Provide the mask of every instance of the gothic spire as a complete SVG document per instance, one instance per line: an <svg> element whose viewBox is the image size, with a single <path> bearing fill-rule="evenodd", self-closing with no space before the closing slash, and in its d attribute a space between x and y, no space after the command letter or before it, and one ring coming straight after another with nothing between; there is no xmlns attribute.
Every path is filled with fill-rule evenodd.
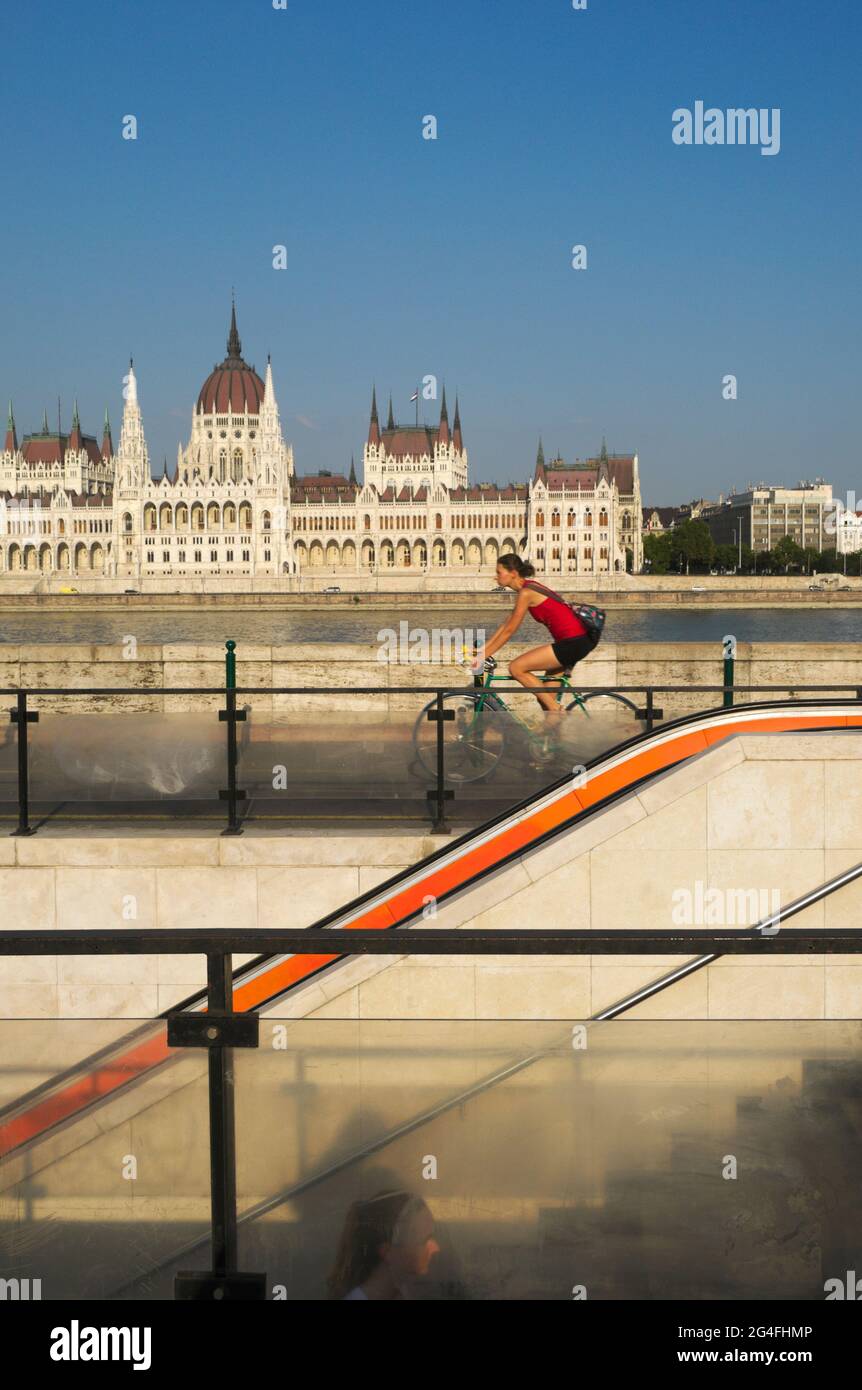
<svg viewBox="0 0 862 1390"><path fill-rule="evenodd" d="M450 440L448 413L446 399L445 385L443 386L440 421L438 433L438 438L442 444L449 444Z"/></svg>
<svg viewBox="0 0 862 1390"><path fill-rule="evenodd" d="M373 387L371 413L368 441L368 444L379 445L381 439L379 425L376 397L376 385Z"/></svg>
<svg viewBox="0 0 862 1390"><path fill-rule="evenodd" d="M538 447L536 462L537 467L544 467L545 461L542 438L540 437Z"/></svg>
<svg viewBox="0 0 862 1390"><path fill-rule="evenodd" d="M232 304L231 321L227 344L227 355L229 359L240 360L242 355L242 349L237 327L235 301L232 295Z"/></svg>
<svg viewBox="0 0 862 1390"><path fill-rule="evenodd" d="M111 428L108 409L106 405L103 433L102 450L102 458L109 458L113 457L113 448Z"/></svg>
<svg viewBox="0 0 862 1390"><path fill-rule="evenodd" d="M597 473L597 481L605 480L609 482L608 453L604 436L603 435L602 446Z"/></svg>
<svg viewBox="0 0 862 1390"><path fill-rule="evenodd" d="M349 482L353 485L357 485L357 481L355 469L355 460L352 454L351 461L351 465L349 477Z"/></svg>
<svg viewBox="0 0 862 1390"><path fill-rule="evenodd" d="M390 391L389 399L389 403L387 427L388 430L394 430L395 426L393 409L392 395Z"/></svg>
<svg viewBox="0 0 862 1390"><path fill-rule="evenodd" d="M12 452L17 451L18 445L12 402L10 398L8 410L7 427L5 443L5 450Z"/></svg>
<svg viewBox="0 0 862 1390"><path fill-rule="evenodd" d="M463 450L463 445L460 412L458 396L456 392L456 397L455 410L453 422L453 442L455 447L459 452Z"/></svg>

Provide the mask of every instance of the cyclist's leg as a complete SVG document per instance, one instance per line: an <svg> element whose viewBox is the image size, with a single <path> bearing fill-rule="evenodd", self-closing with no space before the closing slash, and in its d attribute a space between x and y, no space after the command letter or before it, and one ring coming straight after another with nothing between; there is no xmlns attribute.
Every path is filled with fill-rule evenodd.
<svg viewBox="0 0 862 1390"><path fill-rule="evenodd" d="M538 702L548 714L559 714L555 692L547 691L542 692L542 682L534 673L538 671L548 672L562 669L551 645L549 644L531 650L514 659L509 665L509 672L512 678L528 689L535 689Z"/></svg>

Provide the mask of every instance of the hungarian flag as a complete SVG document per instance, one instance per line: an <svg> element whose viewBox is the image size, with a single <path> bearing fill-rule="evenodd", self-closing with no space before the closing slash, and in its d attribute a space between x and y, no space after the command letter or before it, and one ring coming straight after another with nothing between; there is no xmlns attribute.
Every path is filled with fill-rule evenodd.
<svg viewBox="0 0 862 1390"><path fill-rule="evenodd" d="M410 397L411 403L418 401L419 394L418 390Z"/></svg>

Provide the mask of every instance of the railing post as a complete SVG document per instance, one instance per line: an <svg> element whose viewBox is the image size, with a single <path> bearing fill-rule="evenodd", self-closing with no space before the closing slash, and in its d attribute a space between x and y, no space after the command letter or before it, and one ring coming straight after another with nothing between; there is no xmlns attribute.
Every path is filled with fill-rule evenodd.
<svg viewBox="0 0 862 1390"><path fill-rule="evenodd" d="M232 954L213 951L207 953L207 1012L177 1013L168 1017L168 1042L170 1046L208 1047L210 1172L211 1176L211 1273L179 1272L175 1278L175 1298L180 1300L265 1299L266 1279L264 1274L241 1274L238 1269L236 1174L236 1143L233 1046L257 1047L259 1042L259 1017L255 1014L233 1012Z"/></svg>
<svg viewBox="0 0 862 1390"><path fill-rule="evenodd" d="M736 649L736 638L732 635L727 635L722 640L723 649L723 708L732 708L734 704L734 672Z"/></svg>
<svg viewBox="0 0 862 1390"><path fill-rule="evenodd" d="M426 798L436 804L432 825L432 833L446 834L449 828L444 815L444 806L446 801L454 798L454 791L445 789L445 751L443 722L455 720L455 711L443 707L443 691L438 691L434 708L427 711L427 718L437 724L437 766L436 787L427 791Z"/></svg>
<svg viewBox="0 0 862 1390"><path fill-rule="evenodd" d="M234 1089L234 1065L232 1048L220 1047L209 1050L210 1134L212 1242L212 1273L215 1278L223 1278L237 1269L236 1155ZM208 1013L232 1013L232 956L212 953L207 955Z"/></svg>
<svg viewBox="0 0 862 1390"><path fill-rule="evenodd" d="M635 709L635 717L645 722L647 732L652 732L655 721L664 718L664 708L656 708L654 700L654 692L652 687L644 687L645 697L645 707Z"/></svg>
<svg viewBox="0 0 862 1390"><path fill-rule="evenodd" d="M646 726L647 732L652 732L654 724L654 694L652 688L648 686L646 694Z"/></svg>
<svg viewBox="0 0 862 1390"><path fill-rule="evenodd" d="M237 803L246 798L246 792L237 788L237 722L246 721L246 711L236 709L236 642L229 639L226 643L225 709L219 711L219 720L227 723L227 788L219 791L219 798L228 802L228 824L222 835L238 835L243 832L238 819Z"/></svg>
<svg viewBox="0 0 862 1390"><path fill-rule="evenodd" d="M18 691L16 707L10 711L10 719L17 727L18 776L17 780L18 802L18 826L11 834L22 836L36 833L29 823L29 789L28 724L38 722L39 713L27 710L27 692Z"/></svg>

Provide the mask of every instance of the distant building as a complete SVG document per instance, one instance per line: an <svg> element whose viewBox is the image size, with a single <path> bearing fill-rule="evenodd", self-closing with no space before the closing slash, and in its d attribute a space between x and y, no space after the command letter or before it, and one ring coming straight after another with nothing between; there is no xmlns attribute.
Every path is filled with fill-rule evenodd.
<svg viewBox="0 0 862 1390"><path fill-rule="evenodd" d="M835 507L831 485L818 478L813 481L803 481L795 488L758 484L741 493L731 494L725 502L704 509L700 517L707 523L716 544L740 546L747 547L757 553L769 552L786 535L802 548L812 548L819 551L836 547Z"/></svg>
<svg viewBox="0 0 862 1390"><path fill-rule="evenodd" d="M836 510L835 521L836 535L836 548L839 554L850 554L862 550L862 511L853 511L843 508Z"/></svg>
<svg viewBox="0 0 862 1390"><path fill-rule="evenodd" d="M630 571L639 572L643 561L641 522L642 507L637 454L609 454L603 441L600 456L568 465L559 457L546 465L541 443L530 491L528 554L538 572L546 574L598 574Z"/></svg>
<svg viewBox="0 0 862 1390"><path fill-rule="evenodd" d="M642 531L644 535L661 535L677 526L683 521L702 519L705 511L720 504L700 499L687 504L668 507L644 507L642 517Z"/></svg>

